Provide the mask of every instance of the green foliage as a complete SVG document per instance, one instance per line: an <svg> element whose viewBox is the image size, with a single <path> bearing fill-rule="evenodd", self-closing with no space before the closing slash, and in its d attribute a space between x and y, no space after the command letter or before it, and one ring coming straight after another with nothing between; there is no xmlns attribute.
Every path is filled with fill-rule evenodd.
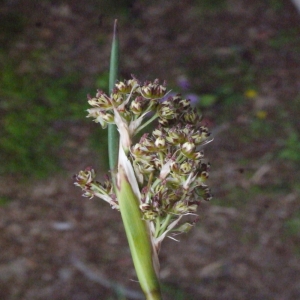
<svg viewBox="0 0 300 300"><path fill-rule="evenodd" d="M4 206L10 203L11 201L12 200L7 197L1 196L0 199L0 207Z"/></svg>
<svg viewBox="0 0 300 300"><path fill-rule="evenodd" d="M203 107L207 107L211 106L215 104L217 100L217 96L212 94L203 94L205 95L201 95L201 101L200 106Z"/></svg>
<svg viewBox="0 0 300 300"><path fill-rule="evenodd" d="M188 77L193 78L202 78L197 87L196 93L201 96L200 107L206 108L211 106L218 105L218 109L224 110L224 113L219 113L226 118L232 111L237 109L239 105L245 103L244 96L245 88L255 86L255 71L251 67L250 63L243 55L243 49L236 47L228 47L226 55L219 54L218 51L211 53L207 49L206 58L201 64L201 67L197 68L194 67L195 63L192 57L188 58L187 64L190 65L189 71L190 73Z"/></svg>
<svg viewBox="0 0 300 300"><path fill-rule="evenodd" d="M283 149L281 150L279 154L280 158L286 159L291 161L299 163L300 161L300 137L297 131L292 131L289 135L285 141L285 145Z"/></svg>
<svg viewBox="0 0 300 300"><path fill-rule="evenodd" d="M1 111L0 130L0 153L2 162L0 166L0 174L9 173L18 173L24 175L45 176L52 171L58 170L60 145L67 129L66 122L80 119L84 119L83 113L85 106L86 91L77 87L78 81L78 76L73 76L58 78L45 77L34 74L18 75L15 71L15 67L12 62L4 63L0 62L2 71L0 74L0 107ZM63 123L59 130L56 128L58 123Z"/></svg>
<svg viewBox="0 0 300 300"><path fill-rule="evenodd" d="M290 219L286 221L285 226L286 233L291 236L299 236L300 238L300 215L298 212L298 215L296 215Z"/></svg>
<svg viewBox="0 0 300 300"><path fill-rule="evenodd" d="M252 190L250 192L240 187L233 187L231 183L229 183L223 188L222 195L224 197L215 197L213 198L214 204L215 205L226 207L235 207L239 208L243 207L250 201L252 196L253 196L253 193L256 194L256 192ZM226 201L224 201L225 195L226 197Z"/></svg>
<svg viewBox="0 0 300 300"><path fill-rule="evenodd" d="M190 295L186 295L188 294L178 286L174 284L168 284L164 283L163 285L162 283L162 290L164 294L168 295L170 299L178 300L191 299L191 297Z"/></svg>
<svg viewBox="0 0 300 300"><path fill-rule="evenodd" d="M96 87L99 89L103 89L101 90L106 91L108 87L109 83L109 73L107 72L102 73L104 74L99 75L96 79Z"/></svg>
<svg viewBox="0 0 300 300"><path fill-rule="evenodd" d="M268 1L271 8L272 9L277 12L279 12L283 9L284 5L284 1L282 0L270 0Z"/></svg>
<svg viewBox="0 0 300 300"><path fill-rule="evenodd" d="M300 255L300 213L298 212L297 212L289 219L284 223L284 237L289 240L293 243L293 248L296 254Z"/></svg>
<svg viewBox="0 0 300 300"><path fill-rule="evenodd" d="M107 134L107 130L100 129L100 125L98 125L89 137L89 144L92 149L97 153L99 153L99 159L101 155L101 166L104 170L108 170L109 168L109 160L108 153L107 148L108 150Z"/></svg>
<svg viewBox="0 0 300 300"><path fill-rule="evenodd" d="M277 34L268 41L269 46L270 46L274 49L279 50L283 48L284 47L288 47L294 51L295 55L298 53L300 45L299 42L300 41L299 36L299 31L300 31L298 27L294 27L296 28L291 28L283 30L278 31Z"/></svg>
<svg viewBox="0 0 300 300"><path fill-rule="evenodd" d="M5 13L0 11L0 43L1 47L7 48L23 30L24 26L24 18L19 14L14 13L10 12L11 13Z"/></svg>
<svg viewBox="0 0 300 300"><path fill-rule="evenodd" d="M250 128L251 132L249 133L249 137L253 140L262 139L267 136L272 136L272 135L274 132L274 124L272 124L269 120L256 118L253 118L252 123L251 121Z"/></svg>

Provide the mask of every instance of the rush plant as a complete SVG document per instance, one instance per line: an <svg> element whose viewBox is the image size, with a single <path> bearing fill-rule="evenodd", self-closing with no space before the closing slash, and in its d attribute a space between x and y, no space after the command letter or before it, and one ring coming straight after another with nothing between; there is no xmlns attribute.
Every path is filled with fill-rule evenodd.
<svg viewBox="0 0 300 300"><path fill-rule="evenodd" d="M201 122L201 118L195 109L191 107L189 100L183 98L179 95L169 97L165 82L161 84L159 80L140 82L134 75L130 80L116 81L117 67L117 42L116 23L112 49L111 70L111 87L109 95L99 89L94 97L88 96L88 102L91 107L88 111L88 116L104 128L109 127L109 150L111 171L105 182L97 182L95 172L92 168L88 168L75 175L75 185L81 187L84 192L83 196L91 198L98 197L109 203L113 209L120 211L139 282L147 300L157 300L162 299L159 282L159 262L158 255L162 242L166 236L170 236L174 233L187 232L196 222L192 220L181 221L188 215L194 216L201 200L211 200L211 194L206 182L209 170L209 164L204 161L202 146L211 141L209 131ZM155 124L153 131L142 135L138 142L134 142L136 135L151 123Z"/></svg>

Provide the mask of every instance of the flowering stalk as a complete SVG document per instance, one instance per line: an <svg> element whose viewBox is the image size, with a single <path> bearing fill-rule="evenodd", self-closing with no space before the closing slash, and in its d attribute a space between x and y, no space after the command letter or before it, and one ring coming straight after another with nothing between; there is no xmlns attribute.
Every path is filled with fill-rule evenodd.
<svg viewBox="0 0 300 300"><path fill-rule="evenodd" d="M157 300L161 299L158 276L158 270L155 270L155 266L152 255L157 253L152 251L152 246L150 238L150 233L148 229L147 224L142 218L142 213L139 208L139 200L134 193L130 182L122 165L119 166L117 189L117 196L119 200L120 209L126 233L132 256L139 282L146 297L146 299ZM155 256L155 261L157 261Z"/></svg>
<svg viewBox="0 0 300 300"><path fill-rule="evenodd" d="M114 177L113 180L115 188L120 205L120 210L134 264L139 280L141 286L147 298L152 299L160 299L160 291L159 287L158 274L155 270L152 260L151 242L149 238L149 233L145 223L142 219L141 213L139 209L139 205L138 200L134 194L125 174L121 163L119 170L119 180L117 185ZM109 91L112 92L118 76L119 60L119 51L117 29L117 20L115 21L110 63ZM112 174L115 174L118 160L118 151L119 135L115 124L108 124L108 145L110 168Z"/></svg>
<svg viewBox="0 0 300 300"><path fill-rule="evenodd" d="M210 191L205 182L208 177L209 164L204 161L201 147L210 141L208 129L201 124L201 119L196 110L192 108L188 99L184 99L179 95L168 97L165 83L161 84L158 80L141 82L134 77L132 79L117 82L109 95L99 90L94 97L89 97L88 102L92 107L88 110L88 117L92 118L104 128L113 124L119 131L118 160L116 172L111 172L111 179L107 177L103 184L95 180L95 171L90 168L80 172L75 177L75 185L80 186L84 192L83 196L91 198L95 196L105 200L115 209L120 211L136 271L142 290L148 300L162 300L159 284L159 264L158 255L163 239L168 235L189 231L196 221L187 221L180 224L184 216L195 215L201 199L210 200L211 196ZM143 128L155 120L159 124L151 133L143 135L138 142L134 142L136 136Z"/></svg>

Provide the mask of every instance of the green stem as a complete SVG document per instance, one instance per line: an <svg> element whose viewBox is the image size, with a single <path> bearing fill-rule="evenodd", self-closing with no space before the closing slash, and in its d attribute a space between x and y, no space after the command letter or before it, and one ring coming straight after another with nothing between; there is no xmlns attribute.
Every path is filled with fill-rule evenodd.
<svg viewBox="0 0 300 300"><path fill-rule="evenodd" d="M136 134L139 132L153 121L158 117L158 114L154 114L154 115L136 130L135 133Z"/></svg>
<svg viewBox="0 0 300 300"><path fill-rule="evenodd" d="M157 238L159 236L160 226L161 221L160 217L157 217L155 221L155 237Z"/></svg>
<svg viewBox="0 0 300 300"><path fill-rule="evenodd" d="M162 300L157 272L153 260L153 250L150 235L151 234L146 222L142 218L142 214L139 208L139 201L137 197L134 193L123 168L119 165L118 175L119 177L117 189L117 196L119 203L120 210L128 241L133 261L139 282L147 300Z"/></svg>
<svg viewBox="0 0 300 300"><path fill-rule="evenodd" d="M117 28L117 20L115 20L114 26L114 30L112 44L110 61L109 82L109 94L113 89L115 84L118 76L119 68L119 46ZM119 134L117 128L115 124L108 124L108 142L109 164L112 174L115 174L117 169L118 157ZM112 176L113 180L114 182L114 176ZM115 187L115 181L114 184Z"/></svg>
<svg viewBox="0 0 300 300"><path fill-rule="evenodd" d="M170 222L172 216L170 215L172 214L168 214L165 218L161 226L160 225L159 235L157 237L161 235L161 234L165 232L166 229Z"/></svg>

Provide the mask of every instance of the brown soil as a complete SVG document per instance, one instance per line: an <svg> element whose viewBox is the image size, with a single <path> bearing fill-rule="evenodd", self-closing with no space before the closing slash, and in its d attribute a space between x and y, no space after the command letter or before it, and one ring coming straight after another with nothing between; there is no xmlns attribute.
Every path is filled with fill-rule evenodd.
<svg viewBox="0 0 300 300"><path fill-rule="evenodd" d="M216 106L206 110L207 120L215 135L215 141L206 147L206 155L212 164L210 183L216 198L200 207L200 221L189 234L179 236L180 243L167 238L161 252L161 275L165 299L186 299L293 300L300 299L300 262L299 257L300 233L289 234L285 226L300 208L299 189L289 187L280 189L287 182L297 182L300 174L293 163L278 161L274 155L278 145L275 139L255 139L256 143L247 144L241 139L252 121L250 115L257 109L268 109L271 115L278 105L285 108L285 102L298 94L300 82L300 60L293 44L284 45L278 50L269 46L269 41L281 31L299 27L300 18L291 3L285 0L279 11L271 8L271 1L247 1L227 0L224 9L203 12L194 4L198 1L157 1L151 4L140 1L129 1L132 5L127 15L116 8L110 11L91 1L48 1L34 2L24 1L7 1L3 4L2 13L14 11L23 14L26 21L25 29L10 46L10 55L20 61L20 73L34 67L40 73L58 75L81 70L83 84L89 85L95 76L107 70L110 45L112 23L115 16L119 18L122 55L122 76L128 77L132 73L143 79L163 78L175 87L177 77L195 69L196 76L190 79L192 86L199 86L199 92L208 93L211 87L201 82L201 68L211 64L215 56L230 55L233 45L238 45L256 70L269 69L270 73L256 72L259 97L251 104L247 103L229 112ZM72 175L88 165L94 165L102 174L103 170L94 162L93 151L86 146L90 128L74 124L70 131L64 163L65 173L42 181L17 185L14 178L2 178L0 193L14 201L0 208L0 299L86 300L103 299L126 299L117 293L123 288L127 299L142 299L124 234L119 214L103 202L81 198L79 190L73 186ZM44 53L42 61L37 65L26 59L26 53L37 49ZM246 167L240 164L243 158L247 159ZM280 125L275 124L274 128L278 130Z"/></svg>

